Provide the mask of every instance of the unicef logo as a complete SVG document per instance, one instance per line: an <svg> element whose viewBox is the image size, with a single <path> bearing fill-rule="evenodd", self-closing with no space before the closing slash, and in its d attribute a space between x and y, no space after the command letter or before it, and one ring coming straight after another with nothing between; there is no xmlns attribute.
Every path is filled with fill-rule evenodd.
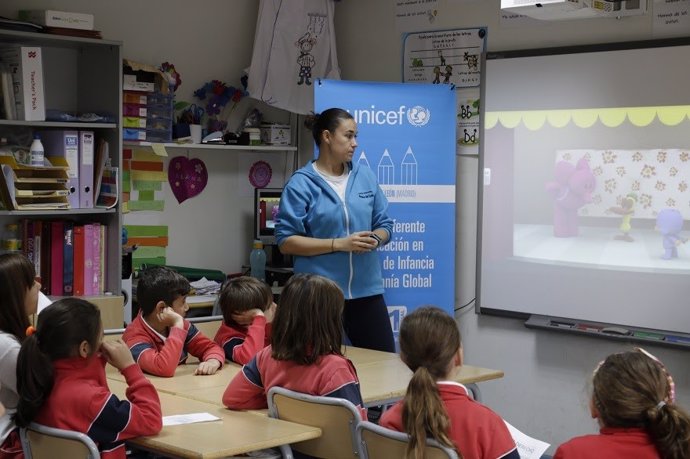
<svg viewBox="0 0 690 459"><path fill-rule="evenodd" d="M407 118L410 124L416 127L420 127L425 125L429 122L431 114L429 109L421 106L414 106L407 111Z"/></svg>

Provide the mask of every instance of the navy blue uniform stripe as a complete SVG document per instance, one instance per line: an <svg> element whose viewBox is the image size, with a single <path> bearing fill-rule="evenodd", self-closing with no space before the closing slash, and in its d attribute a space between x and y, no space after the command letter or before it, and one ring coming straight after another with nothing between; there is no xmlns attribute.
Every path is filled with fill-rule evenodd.
<svg viewBox="0 0 690 459"><path fill-rule="evenodd" d="M235 347L244 343L244 338L235 337L226 342L223 347L225 354L227 360L233 361L233 352Z"/></svg>
<svg viewBox="0 0 690 459"><path fill-rule="evenodd" d="M136 362L138 362L142 352L153 347L151 344L147 343L138 343L131 347L130 350L135 361Z"/></svg>
<svg viewBox="0 0 690 459"><path fill-rule="evenodd" d="M259 387L263 388L263 385L260 372L257 365L256 356L249 362L243 366L242 370L246 378L253 384Z"/></svg>
<svg viewBox="0 0 690 459"><path fill-rule="evenodd" d="M103 408L94 421L86 434L99 444L102 443L112 443L116 441L120 432L126 428L129 422L131 406L129 400L120 401L116 396L111 394Z"/></svg>

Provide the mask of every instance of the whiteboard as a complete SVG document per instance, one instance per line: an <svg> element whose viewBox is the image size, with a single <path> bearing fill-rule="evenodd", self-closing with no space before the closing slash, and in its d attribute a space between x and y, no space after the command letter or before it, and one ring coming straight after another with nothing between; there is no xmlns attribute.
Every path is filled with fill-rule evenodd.
<svg viewBox="0 0 690 459"><path fill-rule="evenodd" d="M487 56L482 101L485 119L480 172L480 261L478 265L478 306L480 310L523 315L535 314L685 333L690 332L690 243L681 243L690 236L690 83L685 69L690 61L690 40L667 40L637 43L493 53ZM679 216L670 211L679 212L681 231L654 229L660 221L664 227ZM588 180L594 186L587 191Z"/></svg>

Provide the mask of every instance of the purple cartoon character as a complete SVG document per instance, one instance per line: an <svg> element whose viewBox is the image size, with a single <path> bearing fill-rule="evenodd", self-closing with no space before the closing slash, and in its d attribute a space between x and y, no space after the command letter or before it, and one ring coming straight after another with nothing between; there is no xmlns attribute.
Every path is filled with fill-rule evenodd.
<svg viewBox="0 0 690 459"><path fill-rule="evenodd" d="M682 238L679 234L683 226L683 218L678 210L669 208L659 211L656 222L656 229L662 234L663 238L662 244L664 249L664 253L661 258L667 260L678 257L678 252L677 247L682 243L686 243L689 239Z"/></svg>
<svg viewBox="0 0 690 459"><path fill-rule="evenodd" d="M555 166L554 181L546 183L546 190L552 197L554 201L554 237L578 237L578 209L584 205L592 201L592 193L595 187L595 178L586 159L582 158L574 165L566 161L558 161Z"/></svg>

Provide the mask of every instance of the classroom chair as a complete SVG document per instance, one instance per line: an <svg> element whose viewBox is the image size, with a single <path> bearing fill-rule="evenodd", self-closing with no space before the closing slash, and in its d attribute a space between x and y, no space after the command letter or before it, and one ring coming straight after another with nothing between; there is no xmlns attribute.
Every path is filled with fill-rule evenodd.
<svg viewBox="0 0 690 459"><path fill-rule="evenodd" d="M359 449L360 459L377 459L382 458L405 457L409 436L405 433L399 432L385 428L373 423L367 421L363 421L356 426L356 439ZM441 445L433 439L427 439L424 457L428 459L458 459L457 453L453 450Z"/></svg>
<svg viewBox="0 0 690 459"><path fill-rule="evenodd" d="M276 386L271 388L268 393L269 416L283 420L321 428L322 435L318 438L289 445L284 445L280 448L284 458L293 459L292 449L302 453L321 458L336 459L350 459L359 457L355 434L356 427L362 420L358 408L348 400L330 397L308 395Z"/></svg>
<svg viewBox="0 0 690 459"><path fill-rule="evenodd" d="M19 429L20 438L25 459L81 458L92 459L100 459L100 454L95 443L87 435L83 433L50 427L35 423L31 423L28 427Z"/></svg>

